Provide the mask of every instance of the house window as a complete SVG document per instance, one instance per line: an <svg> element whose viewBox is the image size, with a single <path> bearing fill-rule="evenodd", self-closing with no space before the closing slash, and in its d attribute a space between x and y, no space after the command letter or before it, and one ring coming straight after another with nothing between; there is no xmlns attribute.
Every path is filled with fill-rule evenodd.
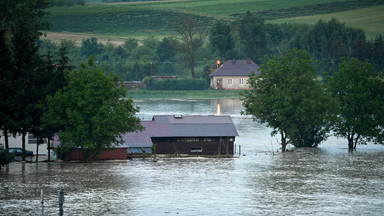
<svg viewBox="0 0 384 216"><path fill-rule="evenodd" d="M202 152L202 148L191 148L191 153Z"/></svg>
<svg viewBox="0 0 384 216"><path fill-rule="evenodd" d="M239 84L242 85L244 85L244 79L242 78L239 79Z"/></svg>
<svg viewBox="0 0 384 216"><path fill-rule="evenodd" d="M228 79L228 85L232 85L232 79Z"/></svg>

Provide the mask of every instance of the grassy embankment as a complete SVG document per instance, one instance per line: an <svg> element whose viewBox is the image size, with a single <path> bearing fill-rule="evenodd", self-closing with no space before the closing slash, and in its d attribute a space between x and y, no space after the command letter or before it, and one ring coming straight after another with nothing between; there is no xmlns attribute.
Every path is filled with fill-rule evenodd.
<svg viewBox="0 0 384 216"><path fill-rule="evenodd" d="M183 0L177 1L142 2L111 4L89 4L85 6L63 7L55 7L50 9L51 15L46 18L52 21L52 31L60 34L51 35L47 38L56 41L62 38L77 40L93 36L99 38L105 42L109 40L120 45L123 40L129 37L142 38L149 34L159 38L171 35L173 22L186 13L191 14L200 22L206 23L207 27L216 19L225 19L235 20L247 11L256 12L268 22L294 22L312 24L321 19L327 20L334 17L350 26L361 28L366 31L368 38L372 39L378 34L384 34L383 0L368 0L364 1L354 0L314 0L310 1L294 0L289 1L275 0L239 0L235 2L231 0L203 0L187 1Z"/></svg>
<svg viewBox="0 0 384 216"><path fill-rule="evenodd" d="M240 97L239 93L241 92L238 90L206 90L184 91L155 91L143 90L139 90L137 91L128 91L128 97L130 97L135 100L152 99L221 99L225 98L230 99L236 99Z"/></svg>

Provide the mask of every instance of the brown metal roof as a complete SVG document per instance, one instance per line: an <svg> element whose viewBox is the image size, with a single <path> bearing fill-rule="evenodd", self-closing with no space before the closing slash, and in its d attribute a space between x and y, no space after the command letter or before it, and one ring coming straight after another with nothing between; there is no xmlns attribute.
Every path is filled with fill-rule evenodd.
<svg viewBox="0 0 384 216"><path fill-rule="evenodd" d="M142 121L141 123L145 128L143 131L139 132L132 132L124 134L123 135L124 144L120 146L125 147L150 147L152 146L152 142L151 137L171 137L172 135L172 131L170 125L159 125L157 122L153 121Z"/></svg>
<svg viewBox="0 0 384 216"><path fill-rule="evenodd" d="M217 116L211 115L207 116L197 115L188 116L178 115L166 115L162 116L160 115L158 116L154 116L153 119L155 121L159 124L170 125L172 132L172 137L231 137L238 136L238 133L236 129L230 116Z"/></svg>
<svg viewBox="0 0 384 216"><path fill-rule="evenodd" d="M230 116L218 115L205 115L207 116L201 115L155 115L154 117L153 115L153 120L159 123L178 124L233 124L232 120Z"/></svg>
<svg viewBox="0 0 384 216"><path fill-rule="evenodd" d="M127 133L123 135L124 144L120 147L148 147L152 146L152 137L234 137L239 135L230 116L212 116L214 115L207 116L195 115L191 116L175 115L157 115L159 116L154 116L152 121L142 121L142 125L146 128L144 131L136 133L136 132Z"/></svg>
<svg viewBox="0 0 384 216"><path fill-rule="evenodd" d="M252 60L248 59L249 60L229 60L227 61L222 65L214 72L209 75L210 77L217 76L249 76L253 71L257 76L260 72L259 69L259 65L258 65L254 62Z"/></svg>

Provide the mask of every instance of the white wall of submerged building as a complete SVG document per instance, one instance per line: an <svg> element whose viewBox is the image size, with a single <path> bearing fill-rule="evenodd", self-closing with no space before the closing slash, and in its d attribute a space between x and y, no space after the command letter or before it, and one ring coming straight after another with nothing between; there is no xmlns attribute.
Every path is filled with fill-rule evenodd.
<svg viewBox="0 0 384 216"><path fill-rule="evenodd" d="M15 137L12 135L8 135L8 140L10 149L11 148L22 148L22 136L18 135ZM35 156L37 152L36 145L36 141L35 139L31 139L31 136L27 134L27 135L25 138L26 143L25 145L25 149L29 151L33 151L33 152ZM38 155L47 155L47 139L45 139L45 143L44 144L40 144L38 148ZM0 139L0 148L5 148L5 138L2 131L0 131L1 136Z"/></svg>

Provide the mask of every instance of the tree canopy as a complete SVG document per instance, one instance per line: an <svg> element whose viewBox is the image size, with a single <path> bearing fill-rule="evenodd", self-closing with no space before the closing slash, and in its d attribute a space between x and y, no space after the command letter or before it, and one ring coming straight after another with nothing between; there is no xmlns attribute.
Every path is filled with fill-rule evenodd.
<svg viewBox="0 0 384 216"><path fill-rule="evenodd" d="M6 138L8 132L22 134L22 150L23 148L22 160L25 160L25 137L27 132L36 129L40 124L38 120L41 113L37 106L38 102L44 98L47 90L43 84L46 83L47 73L49 72L44 61L38 54L38 48L36 42L42 34L38 31L50 27L47 23L42 21L43 16L47 14L46 8L49 7L50 0L35 0L13 1L5 0L0 2L0 18L2 23L0 26L0 39L2 57L0 59L0 74L2 78L1 84L2 101L5 103L1 103L0 125Z"/></svg>
<svg viewBox="0 0 384 216"><path fill-rule="evenodd" d="M82 63L79 69L72 72L67 75L68 85L58 92L53 96L48 96L47 101L48 107L42 118L44 128L60 128L58 134L61 141L60 151L64 152L68 151L72 148L81 148L85 150L85 158L87 159L90 153L94 156L98 154L105 148L109 148L122 143L122 134L143 129L139 118L135 117L135 113L139 111L138 107L133 107L131 99L125 99L127 90L119 85L117 76L112 74L106 75L103 70L96 66L92 56L86 64Z"/></svg>
<svg viewBox="0 0 384 216"><path fill-rule="evenodd" d="M264 24L264 20L248 11L245 15L239 22L238 32L239 36L243 43L246 55L257 62L264 55L267 50L267 43L268 41L266 28Z"/></svg>
<svg viewBox="0 0 384 216"><path fill-rule="evenodd" d="M220 58L229 59L233 58L234 56L234 45L235 45L233 37L232 38L230 26L226 23L222 21L216 21L212 26L209 33L209 42L213 49L218 51L219 55Z"/></svg>
<svg viewBox="0 0 384 216"><path fill-rule="evenodd" d="M326 94L320 83L316 79L316 68L309 53L303 50L294 50L285 50L282 56L275 56L269 59L264 57L263 63L260 67L261 72L259 76L251 75L248 83L252 89L243 91L241 99L245 108L242 113L248 115L252 115L255 121L266 124L273 129L272 135L280 133L281 139L282 151L286 151L286 146L299 135L301 135L311 130L317 129L315 135L319 133L325 134L327 131L326 124L326 120L331 113L332 101L330 96ZM320 141L327 137L323 134ZM308 140L311 137L303 139Z"/></svg>
<svg viewBox="0 0 384 216"><path fill-rule="evenodd" d="M383 143L384 129L384 73L375 71L374 65L366 62L361 62L355 58L350 61L344 60L339 67L339 71L334 73L328 80L328 84L329 90L339 102L338 112L338 116L333 123L333 130L337 136L347 138L349 150L352 151L358 143L364 143L371 141L378 143Z"/></svg>
<svg viewBox="0 0 384 216"><path fill-rule="evenodd" d="M193 19L191 15L185 15L175 22L174 29L179 36L182 42L182 50L188 57L187 59L191 74L191 77L194 78L196 77L195 72L195 63L197 56L197 50L203 46L205 39L209 32L204 28L202 24L197 22Z"/></svg>

